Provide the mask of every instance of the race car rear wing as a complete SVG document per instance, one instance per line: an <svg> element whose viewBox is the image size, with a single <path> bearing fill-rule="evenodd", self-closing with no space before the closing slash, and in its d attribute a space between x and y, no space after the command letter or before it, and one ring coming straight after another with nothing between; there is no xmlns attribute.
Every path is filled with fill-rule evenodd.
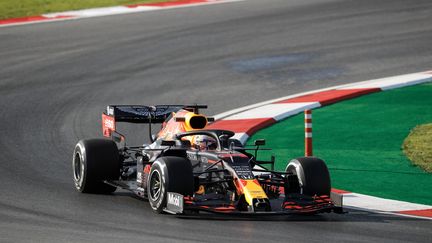
<svg viewBox="0 0 432 243"><path fill-rule="evenodd" d="M171 112L176 112L182 109L188 110L198 114L200 109L206 109L208 105L158 105L154 106L134 105L109 105L106 110L102 115L102 125L103 135L106 137L111 137L111 133L116 131L116 122L141 123L145 123L149 124L154 123L162 123L173 113Z"/></svg>

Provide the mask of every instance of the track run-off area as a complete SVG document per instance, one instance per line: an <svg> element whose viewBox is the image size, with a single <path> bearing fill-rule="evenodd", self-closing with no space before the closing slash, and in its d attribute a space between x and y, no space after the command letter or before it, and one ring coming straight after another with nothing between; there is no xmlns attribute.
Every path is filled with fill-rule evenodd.
<svg viewBox="0 0 432 243"><path fill-rule="evenodd" d="M432 207L430 191L431 174L413 167L401 150L401 143L413 127L431 120L429 102L430 84L422 85L389 92L389 90L431 82L432 78L431 70L417 73L377 79L321 89L279 98L239 108L216 115L219 120L212 124L211 128L231 130L235 132L235 137L244 143L264 138L271 141L269 145L273 150L261 151L258 157L276 155L275 168L282 171L288 162L285 158L300 157L306 153L312 155L312 149L302 150L303 136L312 139L312 130L317 130L318 156L325 159L330 166L334 187L346 189L332 189L336 192L343 194L345 207L384 213L393 213L432 219ZM312 118L311 110L369 94L369 96L318 110L318 129L312 129L312 123L304 124L308 133L304 134L302 130L303 122ZM296 115L308 109L308 115ZM370 95L383 91L387 91L380 95ZM312 148L311 139L307 147ZM285 119L292 116L296 116L291 119ZM411 189L415 183L415 190ZM365 195L357 192L369 194Z"/></svg>
<svg viewBox="0 0 432 243"><path fill-rule="evenodd" d="M402 148L403 141L415 126L432 121L431 99L432 83L426 84L373 94L347 101L320 109L314 110L314 144L316 148L314 154L322 158L327 162L331 172L334 187L350 191L392 199L432 205L432 175L413 165L403 153ZM302 147L304 134L302 130L304 115L301 114L254 134L249 140L264 138L269 141L268 146L274 148L272 152L263 151L262 156L269 157L271 153L278 154L277 158L286 158L290 155L297 158L304 154ZM286 161L277 161L277 169L284 169ZM291 136L277 136L274 140L272 134L291 134ZM411 186L415 184L415 190Z"/></svg>
<svg viewBox="0 0 432 243"><path fill-rule="evenodd" d="M353 210L344 215L325 214L316 216L261 219L225 219L206 217L195 219L185 219L164 215L155 215L146 201L139 200L127 192L119 191L112 195L89 195L76 193L72 181L71 158L74 144L81 138L101 137L100 113L109 104L139 104L208 103L208 114L216 114L240 107L288 95L360 81L417 72L431 69L432 5L429 1L334 1L326 0L298 1L274 0L266 1L250 0L238 2L183 8L57 22L5 27L0 29L0 144L2 150L0 160L0 242L34 241L39 242L105 242L134 241L163 242L219 242L223 241L252 242L272 241L387 242L430 242L432 221ZM126 134L129 144L142 144L147 136L145 127L126 127Z"/></svg>

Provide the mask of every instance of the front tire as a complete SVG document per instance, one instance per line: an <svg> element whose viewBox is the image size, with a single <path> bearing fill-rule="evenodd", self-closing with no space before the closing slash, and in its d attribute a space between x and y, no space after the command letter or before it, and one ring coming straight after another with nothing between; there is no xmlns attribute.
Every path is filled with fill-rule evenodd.
<svg viewBox="0 0 432 243"><path fill-rule="evenodd" d="M114 192L117 188L104 183L105 180L117 180L120 176L120 162L118 149L114 141L105 139L90 139L88 140L80 140L77 144L74 151L73 161L72 162L74 183L77 190L83 193L89 193L106 194Z"/></svg>
<svg viewBox="0 0 432 243"><path fill-rule="evenodd" d="M292 173L297 176L301 190L301 193L305 195L312 196L330 195L331 188L331 184L329 172L327 167L324 161L318 158L314 157L303 157L294 159L289 162L285 170Z"/></svg>
<svg viewBox="0 0 432 243"><path fill-rule="evenodd" d="M148 199L151 207L157 213L162 213L164 208L166 207L167 197L167 192L173 192L181 194L184 196L193 195L194 187L194 180L192 168L190 161L184 158L180 157L167 156L159 158L153 163L148 177L147 190Z"/></svg>

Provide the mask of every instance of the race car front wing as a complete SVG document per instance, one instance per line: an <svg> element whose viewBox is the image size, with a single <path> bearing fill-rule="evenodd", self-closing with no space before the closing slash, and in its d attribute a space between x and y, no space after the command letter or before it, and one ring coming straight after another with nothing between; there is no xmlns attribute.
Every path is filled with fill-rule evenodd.
<svg viewBox="0 0 432 243"><path fill-rule="evenodd" d="M330 196L318 196L310 197L298 194L294 194L280 197L280 198L271 200L271 211L261 211L257 212L253 211L240 211L233 203L219 202L203 202L195 200L191 197L186 197L178 193L168 192L167 195L167 205L164 211L171 214L182 215L193 211L197 212L201 211L220 214L241 215L281 215L304 214L312 214L329 212L340 213L344 213L342 205L343 203L343 196L344 195L332 192Z"/></svg>

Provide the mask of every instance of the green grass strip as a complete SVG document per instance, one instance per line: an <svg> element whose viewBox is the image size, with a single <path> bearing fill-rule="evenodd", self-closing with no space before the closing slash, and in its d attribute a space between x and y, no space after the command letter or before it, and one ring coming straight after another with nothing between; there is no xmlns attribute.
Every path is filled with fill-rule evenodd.
<svg viewBox="0 0 432 243"><path fill-rule="evenodd" d="M401 148L403 142L413 128L418 125L432 122L432 84L419 85L372 94L318 109L313 111L313 135L314 155L323 158L327 163L331 174L333 187L380 197L432 205L432 174L428 173L411 163L404 154ZM251 137L250 141L260 138L266 138L268 147L274 151L260 153L261 159L269 158L272 153L276 155L276 168L280 170L284 169L289 159L304 155L304 115L300 114L260 131Z"/></svg>
<svg viewBox="0 0 432 243"><path fill-rule="evenodd" d="M11 18L31 16L35 16L47 13L75 10L85 9L90 8L103 7L144 3L167 2L176 0L0 0L0 19L6 19Z"/></svg>

